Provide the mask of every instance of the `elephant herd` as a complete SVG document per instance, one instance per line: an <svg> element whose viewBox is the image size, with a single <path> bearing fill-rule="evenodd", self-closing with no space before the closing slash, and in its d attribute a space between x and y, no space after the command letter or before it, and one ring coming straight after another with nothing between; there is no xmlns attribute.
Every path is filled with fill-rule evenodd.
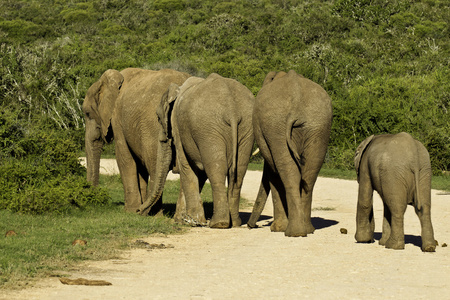
<svg viewBox="0 0 450 300"><path fill-rule="evenodd" d="M249 89L237 81L214 73L205 78L194 77L186 73L165 69L157 71L131 68L120 71L108 70L88 89L83 105L86 128L85 143L87 162L87 180L98 185L101 152L104 144L115 140L115 153L124 189L125 210L143 215L154 214L162 210L162 194L168 171L179 173L181 186L174 217L175 221L198 226L207 225L200 193L208 178L210 182L213 196L213 214L208 225L212 228L225 228L242 226L239 211L240 192L255 140L264 159L264 168L260 188L247 227L254 228L271 191L275 216L270 230L282 232L291 237L306 236L315 230L311 222L312 194L317 177L326 155L331 130L332 116L331 99L321 86L293 71L268 73L256 98ZM403 216L408 203L414 206L422 227L422 251L435 252L435 244L430 216L431 170L429 155L425 147L406 133L401 134L372 136L363 141L356 151L355 162L359 185L356 240L360 242L373 242L374 224L372 201L373 189L379 193L384 203L383 233L379 244L395 249L404 249Z"/></svg>

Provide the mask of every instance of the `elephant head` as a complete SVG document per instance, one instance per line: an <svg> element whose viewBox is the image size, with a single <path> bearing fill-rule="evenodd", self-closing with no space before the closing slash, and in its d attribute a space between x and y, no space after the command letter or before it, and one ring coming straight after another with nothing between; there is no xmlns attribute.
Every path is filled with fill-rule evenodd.
<svg viewBox="0 0 450 300"><path fill-rule="evenodd" d="M354 162L355 168L357 175L358 183L359 181L359 172L361 159L364 152L367 147L373 139L374 137L374 135L372 135L368 137L357 147L355 154Z"/></svg>
<svg viewBox="0 0 450 300"><path fill-rule="evenodd" d="M124 79L121 73L115 70L106 70L98 81L93 84L88 90L82 107L85 118L85 124L86 128L85 135L85 147L87 162L87 180L98 186L100 161L102 148L105 142L110 142L114 136L111 127L111 120L117 98Z"/></svg>

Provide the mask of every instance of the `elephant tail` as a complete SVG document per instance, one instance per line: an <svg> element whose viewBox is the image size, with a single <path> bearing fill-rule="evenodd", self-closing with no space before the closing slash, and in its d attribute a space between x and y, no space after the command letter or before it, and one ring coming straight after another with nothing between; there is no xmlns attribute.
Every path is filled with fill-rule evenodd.
<svg viewBox="0 0 450 300"><path fill-rule="evenodd" d="M293 156L297 165L298 165L300 171L301 169L301 165L305 164L304 163L302 155L303 150L303 146L300 147L300 149L295 145L293 140L292 133L294 129L295 128L299 128L304 126L305 122L302 122L294 118L289 118L287 123L286 130L286 139L289 150Z"/></svg>
<svg viewBox="0 0 450 300"><path fill-rule="evenodd" d="M232 119L230 123L231 123L232 143L232 164L229 173L229 186L228 191L229 199L231 199L232 191L236 182L237 174L237 168L238 136L238 120L234 119Z"/></svg>
<svg viewBox="0 0 450 300"><path fill-rule="evenodd" d="M420 195L421 195L419 191L420 187L420 173L418 168L415 168L413 171L415 183L414 195L415 203L417 210L421 210L422 208L422 200Z"/></svg>

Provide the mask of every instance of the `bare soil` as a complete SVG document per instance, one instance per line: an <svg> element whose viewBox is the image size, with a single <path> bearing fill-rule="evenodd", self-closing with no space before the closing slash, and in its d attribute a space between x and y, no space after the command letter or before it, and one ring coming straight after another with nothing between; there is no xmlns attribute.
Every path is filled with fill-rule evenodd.
<svg viewBox="0 0 450 300"><path fill-rule="evenodd" d="M390 250L378 245L378 241L371 244L357 244L354 239L357 190L358 186L356 181L322 178L318 178L314 193L312 219L316 232L304 238L288 238L282 233L273 233L268 226L272 220L272 205L269 199L259 224L260 228L250 230L245 226L224 230L194 227L185 235L149 236L140 240L156 246L124 251L121 259L86 263L70 274L71 279L83 278L91 280L105 280L113 285L106 286L63 285L58 278L49 278L41 281L34 287L25 290L5 292L0 299L228 299L434 299L450 299L450 248L442 246L450 243L450 195L444 195L438 191L432 190L432 218L436 239L439 244L435 253L423 253L420 248L420 223L411 206L405 214L405 236L406 246L404 250ZM247 171L242 193L243 198L255 200L261 176L260 171ZM376 240L380 239L382 211L381 199L374 194L374 207L376 222ZM114 160L106 160L102 162L103 173L117 172ZM244 222L249 218L251 208L242 211L241 216ZM346 229L348 234L343 234L341 229Z"/></svg>

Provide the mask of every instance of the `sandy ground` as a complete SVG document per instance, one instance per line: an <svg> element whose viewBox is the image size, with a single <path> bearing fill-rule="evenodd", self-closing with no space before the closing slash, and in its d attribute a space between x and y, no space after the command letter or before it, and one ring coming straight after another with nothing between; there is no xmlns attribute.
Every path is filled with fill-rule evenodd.
<svg viewBox="0 0 450 300"><path fill-rule="evenodd" d="M420 249L420 225L412 207L408 208L405 217L405 234L406 246L404 250L390 250L380 246L376 242L372 244L357 244L354 239L357 185L355 181L319 178L314 193L312 219L316 232L304 238L286 238L283 233L271 233L268 225L272 220L272 209L271 200L267 203L259 228L250 230L244 225L240 228L221 230L205 228L193 228L185 235L151 236L141 239L151 244L165 244L168 249L132 249L123 253L122 259L96 262L87 262L70 274L70 278L83 278L109 281L112 286L74 286L61 284L57 278L50 278L40 281L35 287L20 291L4 292L0 299L229 299L435 299L450 299L450 247L442 247L443 243L450 244L450 195L443 195L438 191L432 190L432 218L436 239L440 244L435 253L423 253ZM255 199L261 176L259 171L248 171L241 195L248 199ZM382 211L381 200L375 194L376 239L380 238ZM103 161L102 172L115 172L114 161ZM240 214L245 222L251 213L249 208ZM348 229L348 234L340 234L340 228Z"/></svg>

